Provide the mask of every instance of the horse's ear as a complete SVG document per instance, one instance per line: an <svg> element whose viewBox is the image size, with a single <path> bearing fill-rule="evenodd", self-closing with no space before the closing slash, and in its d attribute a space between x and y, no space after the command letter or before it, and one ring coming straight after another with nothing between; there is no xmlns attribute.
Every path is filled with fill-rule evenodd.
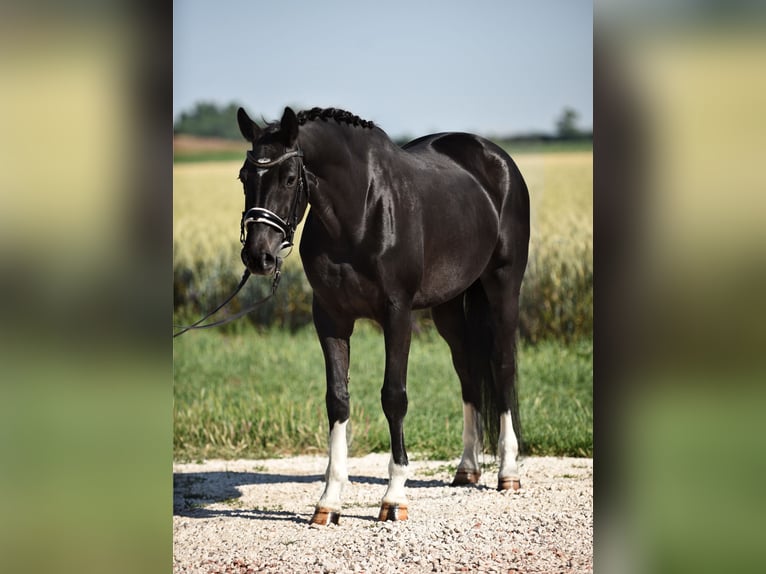
<svg viewBox="0 0 766 574"><path fill-rule="evenodd" d="M295 143L297 139L299 126L297 117L294 111L290 107L286 107L280 122L281 133L283 134L286 147L292 147Z"/></svg>
<svg viewBox="0 0 766 574"><path fill-rule="evenodd" d="M240 130L245 139L250 142L254 142L260 134L260 128L250 118L242 107L240 107L237 112L237 119Z"/></svg>

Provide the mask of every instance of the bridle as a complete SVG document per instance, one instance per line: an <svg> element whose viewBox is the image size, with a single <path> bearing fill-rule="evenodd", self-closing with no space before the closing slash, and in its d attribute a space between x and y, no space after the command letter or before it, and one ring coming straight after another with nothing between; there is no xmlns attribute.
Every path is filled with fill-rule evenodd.
<svg viewBox="0 0 766 574"><path fill-rule="evenodd" d="M282 241L279 250L283 251L293 247L293 240L299 217L298 205L301 194L305 192L308 200L308 185L306 171L302 158L304 154L301 149L295 148L274 159L264 158L256 158L252 150L248 150L246 154L247 162L259 170L266 170L279 165L292 158L298 158L299 168L299 178L292 203L291 210L286 219L284 219L272 211L262 207L253 207L243 212L240 224L240 242L245 245L245 229L249 223L264 224L278 230L282 235Z"/></svg>
<svg viewBox="0 0 766 574"><path fill-rule="evenodd" d="M272 211L262 207L253 207L243 212L240 223L240 240L244 247L245 241L245 229L248 224L264 224L276 229L282 233L282 242L280 246L280 252L293 248L293 240L299 218L298 207L301 194L305 192L308 203L308 186L307 171L302 159L304 155L301 149L295 148L272 160L268 158L256 158L252 151L248 150L246 156L247 162L259 169L267 170L292 158L298 158L299 166L299 179L288 218L284 219ZM277 257L273 281L269 295L230 317L215 322L202 325L201 323L216 313L232 300L245 284L250 276L250 271L246 268L238 286L228 298L205 316L175 333L174 338L190 330L219 326L232 321L249 313L272 297L276 292L280 280L282 257Z"/></svg>

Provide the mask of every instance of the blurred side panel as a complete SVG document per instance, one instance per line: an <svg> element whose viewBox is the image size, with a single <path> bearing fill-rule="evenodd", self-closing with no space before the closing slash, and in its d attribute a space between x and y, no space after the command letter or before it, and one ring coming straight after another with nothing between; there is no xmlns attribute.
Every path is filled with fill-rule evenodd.
<svg viewBox="0 0 766 574"><path fill-rule="evenodd" d="M7 572L168 572L171 568L172 538L172 345L169 335L172 310L172 249L171 4L146 4L109 0L102 2L4 2L0 8L0 348L0 488L3 510L0 514L0 557Z"/></svg>
<svg viewBox="0 0 766 574"><path fill-rule="evenodd" d="M729 2L640 3L606 2L596 5L595 237L596 275L596 569L613 572L706 572L755 570L766 561L759 522L766 509L766 496L756 482L766 468L766 424L761 414L766 406L766 333L764 329L766 280L765 196L766 120L766 43L764 9L757 3Z"/></svg>

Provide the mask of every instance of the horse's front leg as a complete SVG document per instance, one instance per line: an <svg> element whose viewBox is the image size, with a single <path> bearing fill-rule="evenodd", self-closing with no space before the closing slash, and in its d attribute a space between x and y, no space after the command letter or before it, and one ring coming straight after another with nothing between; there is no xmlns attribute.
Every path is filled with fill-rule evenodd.
<svg viewBox="0 0 766 574"><path fill-rule="evenodd" d="M383 409L389 425L392 455L389 464L389 482L388 487L382 499L379 520L404 520L408 518L407 500L405 492L405 483L408 476L408 457L405 449L403 425L408 403L406 392L406 381L408 358L411 339L411 311L409 305L405 307L390 305L384 325L385 348L386 354L384 382L381 395Z"/></svg>
<svg viewBox="0 0 766 574"><path fill-rule="evenodd" d="M329 458L325 478L326 483L324 491L316 507L310 523L321 524L338 523L341 511L341 495L343 487L348 480L347 459L347 442L346 429L350 412L349 405L348 378L350 345L349 340L353 330L353 321L332 317L314 298L313 315L315 326L325 358L327 388L326 403L329 426Z"/></svg>

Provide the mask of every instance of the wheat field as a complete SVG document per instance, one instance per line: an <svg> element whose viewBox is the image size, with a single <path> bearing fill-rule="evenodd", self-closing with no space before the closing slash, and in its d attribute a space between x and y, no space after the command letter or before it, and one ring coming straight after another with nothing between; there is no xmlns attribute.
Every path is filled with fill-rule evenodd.
<svg viewBox="0 0 766 574"><path fill-rule="evenodd" d="M531 231L529 264L522 291L521 314L521 336L533 342L548 338L571 340L591 336L593 316L593 238L592 151L577 152L525 153L514 157L528 185L531 203ZM241 162L237 161L181 163L174 165L174 290L177 315L190 316L213 306L230 292L239 280L242 270L239 254L239 221L243 206L242 187L237 177ZM255 323L295 327L310 322L310 290L303 274L297 248L285 262L281 293L273 304L255 314ZM255 297L269 289L266 282L250 287L247 296Z"/></svg>

